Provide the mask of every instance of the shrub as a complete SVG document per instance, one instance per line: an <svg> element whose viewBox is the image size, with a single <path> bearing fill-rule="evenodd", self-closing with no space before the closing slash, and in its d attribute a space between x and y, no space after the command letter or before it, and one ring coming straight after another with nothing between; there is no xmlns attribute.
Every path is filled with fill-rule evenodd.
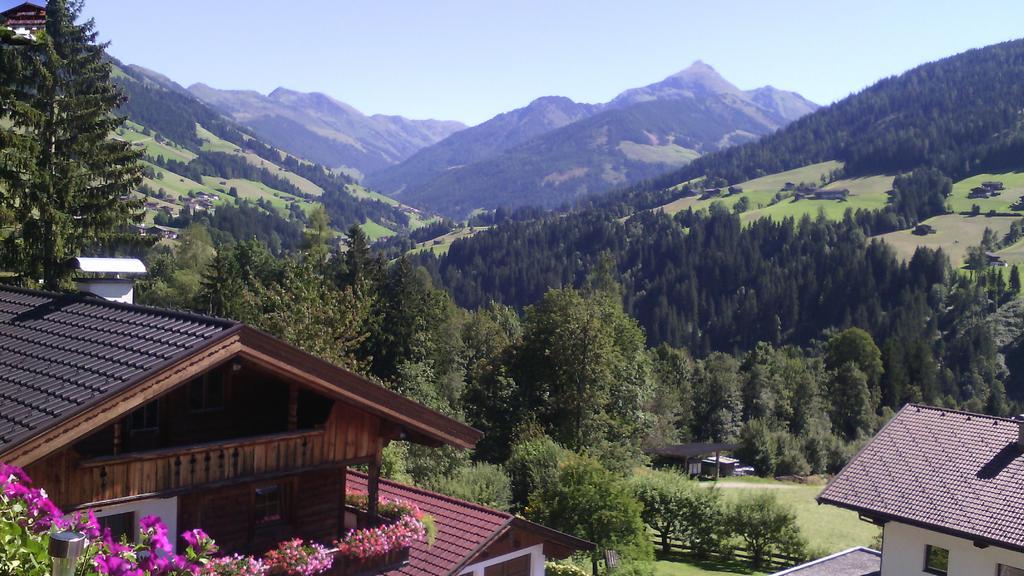
<svg viewBox="0 0 1024 576"><path fill-rule="evenodd" d="M796 523L796 515L791 509L779 503L774 494L762 492L743 495L729 507L726 517L726 524L731 533L742 539L752 557L752 562L755 568L763 567L772 554L780 553L802 558L806 557L806 542L802 536Z"/></svg>
<svg viewBox="0 0 1024 576"><path fill-rule="evenodd" d="M574 457L559 466L555 482L542 485L530 496L526 514L527 518L549 527L589 540L598 545L591 558L596 561L605 550L614 549L626 560L649 560L652 556L652 549L646 527L641 517L643 506L633 496L630 489L625 483L592 459L583 457Z"/></svg>
<svg viewBox="0 0 1024 576"><path fill-rule="evenodd" d="M555 562L549 561L545 563L545 574L548 576L589 576L588 572L574 564L566 562Z"/></svg>
<svg viewBox="0 0 1024 576"><path fill-rule="evenodd" d="M469 466L462 468L453 476L446 478L438 483L437 491L486 506L503 510L508 510L511 502L511 486L509 478L502 466L485 463L475 463Z"/></svg>
<svg viewBox="0 0 1024 576"><path fill-rule="evenodd" d="M560 463L573 454L546 435L538 435L518 442L512 449L510 457L506 464L506 469L510 477L513 503L521 508L527 504L530 494L555 482Z"/></svg>

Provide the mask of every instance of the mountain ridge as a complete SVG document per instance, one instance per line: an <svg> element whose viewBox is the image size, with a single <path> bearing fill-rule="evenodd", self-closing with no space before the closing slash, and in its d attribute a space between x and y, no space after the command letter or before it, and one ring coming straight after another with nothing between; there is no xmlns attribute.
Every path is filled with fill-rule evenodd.
<svg viewBox="0 0 1024 576"><path fill-rule="evenodd" d="M429 119L420 120L385 114L366 115L351 105L321 92L301 92L280 86L266 95L253 90L223 90L200 82L186 88L192 95L250 129L265 140L287 151L330 167L360 174L380 169L408 158L420 148L431 145L464 128L461 122Z"/></svg>
<svg viewBox="0 0 1024 576"><path fill-rule="evenodd" d="M460 217L477 208L492 209L502 205L514 207L533 203L551 207L659 174L685 164L698 155L767 134L818 107L798 94L767 87L744 91L727 81L712 67L699 60L690 66L648 86L625 90L607 103L582 104L563 97L544 97L455 134L438 143L418 151L407 160L368 175L365 183L406 202ZM557 121L544 106L560 105L567 121ZM597 115L606 120L603 126L589 125ZM719 124L711 130L709 119ZM584 159L581 150L592 156Z"/></svg>

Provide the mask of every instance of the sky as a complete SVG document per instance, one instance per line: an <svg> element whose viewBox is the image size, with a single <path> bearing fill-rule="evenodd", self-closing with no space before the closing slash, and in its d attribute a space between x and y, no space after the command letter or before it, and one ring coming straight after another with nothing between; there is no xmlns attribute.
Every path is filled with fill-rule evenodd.
<svg viewBox="0 0 1024 576"><path fill-rule="evenodd" d="M563 95L582 102L604 102L626 89L656 82L700 59L716 68L723 76L744 90L768 84L795 92L824 105L916 65L969 49L1023 36L1024 3L1019 0L856 0L730 0L290 0L86 0L85 13L95 19L102 39L111 41L110 52L123 61L155 70L186 86L200 81L217 88L252 89L266 94L278 86L326 93L367 113L399 114L411 118L452 119L472 125L546 95ZM0 9L19 3L15 0L0 0Z"/></svg>

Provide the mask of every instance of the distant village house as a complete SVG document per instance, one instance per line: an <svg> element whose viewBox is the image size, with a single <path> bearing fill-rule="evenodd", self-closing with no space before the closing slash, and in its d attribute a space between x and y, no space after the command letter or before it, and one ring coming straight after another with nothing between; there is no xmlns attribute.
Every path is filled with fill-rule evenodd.
<svg viewBox="0 0 1024 576"><path fill-rule="evenodd" d="M23 36L29 36L36 32L45 28L46 22L46 11L44 6L29 2L26 2L0 13L0 21L5 26L15 31L16 34Z"/></svg>

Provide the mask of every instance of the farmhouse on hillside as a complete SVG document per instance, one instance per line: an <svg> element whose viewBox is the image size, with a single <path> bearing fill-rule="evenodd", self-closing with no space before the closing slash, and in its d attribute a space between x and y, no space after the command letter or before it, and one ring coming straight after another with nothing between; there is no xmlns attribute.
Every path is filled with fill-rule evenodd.
<svg viewBox="0 0 1024 576"><path fill-rule="evenodd" d="M388 522L377 514L382 449L392 441L403 440L428 446L474 447L481 432L241 323L184 312L109 301L86 293L62 294L0 286L0 462L23 467L64 511L91 509L114 534L131 538L140 517L159 515L174 535L199 526L216 539L224 552L258 553L294 536L329 544L350 529ZM533 525L526 525L495 512L501 520L484 543L466 535L463 558L477 564L514 559L520 542L531 556L528 571L507 573L539 576L537 557L562 557L588 543ZM371 566L336 556L335 574L380 573L402 567L409 559L408 548ZM346 505L346 491L369 494L364 510ZM366 465L366 475L347 472L348 465ZM441 498L419 494L427 509ZM416 570L416 575L444 573Z"/></svg>
<svg viewBox="0 0 1024 576"><path fill-rule="evenodd" d="M25 2L0 13L0 23L13 30L20 35L29 35L37 31L45 28L46 22L46 11L45 7L31 2Z"/></svg>
<svg viewBox="0 0 1024 576"><path fill-rule="evenodd" d="M1024 495L1020 480L1024 475L1024 421L911 404L903 408L821 493L818 502L856 511L862 519L884 527L880 576L924 574L1020 576L1024 573L1024 532L1021 528L1020 510L1024 508Z"/></svg>

